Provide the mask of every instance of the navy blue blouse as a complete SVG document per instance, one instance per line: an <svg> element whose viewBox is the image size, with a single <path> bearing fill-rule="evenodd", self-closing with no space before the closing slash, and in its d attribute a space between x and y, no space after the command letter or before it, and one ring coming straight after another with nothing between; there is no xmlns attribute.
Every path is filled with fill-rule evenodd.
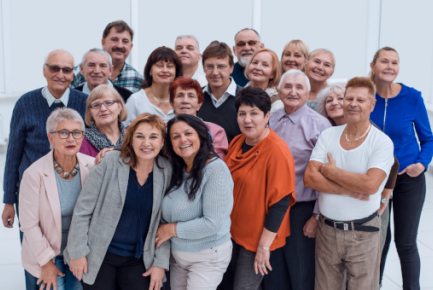
<svg viewBox="0 0 433 290"><path fill-rule="evenodd" d="M137 179L136 171L131 168L130 171L126 196L121 216L114 235L108 249L109 252L122 256L134 256L138 259L142 256L144 244L148 231L152 213L153 197L153 172L149 173L148 177L143 186L140 185Z"/></svg>

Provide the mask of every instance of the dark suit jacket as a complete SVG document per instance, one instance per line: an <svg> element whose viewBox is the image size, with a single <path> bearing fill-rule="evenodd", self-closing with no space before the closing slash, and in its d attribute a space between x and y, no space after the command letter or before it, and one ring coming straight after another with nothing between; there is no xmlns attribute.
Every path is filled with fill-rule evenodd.
<svg viewBox="0 0 433 290"><path fill-rule="evenodd" d="M123 99L126 104L127 99L132 95L132 92L127 89L124 88L113 84L113 86L121 96ZM83 90L84 85L80 86L75 88L75 89L82 92Z"/></svg>

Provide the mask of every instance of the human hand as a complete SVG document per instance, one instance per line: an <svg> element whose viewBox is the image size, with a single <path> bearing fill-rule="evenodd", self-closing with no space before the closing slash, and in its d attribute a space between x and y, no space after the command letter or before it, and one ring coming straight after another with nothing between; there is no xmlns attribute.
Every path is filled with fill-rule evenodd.
<svg viewBox="0 0 433 290"><path fill-rule="evenodd" d="M104 154L110 151L112 151L115 149L111 148L105 148L101 150L95 158L94 164L98 164L102 161L100 160L106 155Z"/></svg>
<svg viewBox="0 0 433 290"><path fill-rule="evenodd" d="M71 259L69 266L70 270L77 279L81 281L83 275L83 271L86 275L87 273L87 261L86 257L83 257L83 258L75 260Z"/></svg>
<svg viewBox="0 0 433 290"><path fill-rule="evenodd" d="M410 177L414 178L418 176L423 172L425 171L425 166L421 163L416 163L406 167L403 171L399 172L398 175L403 175L401 174L407 173Z"/></svg>
<svg viewBox="0 0 433 290"><path fill-rule="evenodd" d="M379 212L379 216L382 216L383 213L387 207L388 204L380 203L380 206L378 212Z"/></svg>
<svg viewBox="0 0 433 290"><path fill-rule="evenodd" d="M155 240L156 248L159 248L161 245L163 243L171 238L171 237L175 236L173 229L175 227L173 223L169 223L167 224L161 224L158 229L156 235Z"/></svg>
<svg viewBox="0 0 433 290"><path fill-rule="evenodd" d="M57 290L57 276L62 276L64 278L65 274L61 272L58 268L53 262L51 259L49 262L42 266L42 271L41 276L38 280L37 283L38 285L42 283L42 284L39 289L42 290L46 289L47 290Z"/></svg>
<svg viewBox="0 0 433 290"><path fill-rule="evenodd" d="M368 201L370 199L370 195L367 193L362 193L354 192L350 191L349 194L351 197L364 201Z"/></svg>
<svg viewBox="0 0 433 290"><path fill-rule="evenodd" d="M304 236L308 237L309 238L314 238L316 237L316 233L318 222L318 221L314 215L305 223L303 230Z"/></svg>
<svg viewBox="0 0 433 290"><path fill-rule="evenodd" d="M267 268L268 269L272 272L272 268L269 261L270 257L270 251L266 250L259 246L258 247L256 253L254 264L255 273L258 274L259 272L263 276L268 274Z"/></svg>
<svg viewBox="0 0 433 290"><path fill-rule="evenodd" d="M336 162L333 158L331 153L329 151L327 154L328 161L327 163L323 163L320 169L320 171L322 174L322 175L331 180L333 180L333 170L336 166Z"/></svg>
<svg viewBox="0 0 433 290"><path fill-rule="evenodd" d="M164 276L165 270L165 269L158 267L151 267L149 270L144 273L143 274L144 277L146 277L150 275L150 281L149 290L160 290L162 286L162 281Z"/></svg>
<svg viewBox="0 0 433 290"><path fill-rule="evenodd" d="M4 227L9 228L13 228L14 219L15 215L15 211L14 204L5 204L4 209L2 215L2 219Z"/></svg>

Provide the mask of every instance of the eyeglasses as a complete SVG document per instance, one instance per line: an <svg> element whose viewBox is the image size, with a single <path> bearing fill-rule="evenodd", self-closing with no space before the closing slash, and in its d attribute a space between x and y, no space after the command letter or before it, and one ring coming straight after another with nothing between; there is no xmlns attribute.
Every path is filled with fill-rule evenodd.
<svg viewBox="0 0 433 290"><path fill-rule="evenodd" d="M260 41L255 40L251 40L247 42L241 41L236 44L237 46L242 47L246 45L248 43L249 46L253 46L257 44Z"/></svg>
<svg viewBox="0 0 433 290"><path fill-rule="evenodd" d="M204 68L206 71L211 72L214 70L215 66L210 64L206 65L205 64ZM228 66L226 65L217 65L216 67L219 72L221 72L225 70Z"/></svg>
<svg viewBox="0 0 433 290"><path fill-rule="evenodd" d="M66 139L68 138L71 133L73 137L75 139L81 139L83 135L84 131L80 131L78 130L71 132L67 130L60 130L58 131L50 132L51 134L56 133L58 133L60 138L62 139Z"/></svg>
<svg viewBox="0 0 433 290"><path fill-rule="evenodd" d="M105 101L101 103L95 103L89 106L92 109L100 109L103 104L106 107L112 106L113 104L117 102L118 101L112 100L108 100L106 101Z"/></svg>
<svg viewBox="0 0 433 290"><path fill-rule="evenodd" d="M60 68L59 66L51 66L47 64L44 64L50 69L48 70L52 73L59 73L61 69L63 73L66 74L70 74L74 71L72 70L74 69L67 67Z"/></svg>

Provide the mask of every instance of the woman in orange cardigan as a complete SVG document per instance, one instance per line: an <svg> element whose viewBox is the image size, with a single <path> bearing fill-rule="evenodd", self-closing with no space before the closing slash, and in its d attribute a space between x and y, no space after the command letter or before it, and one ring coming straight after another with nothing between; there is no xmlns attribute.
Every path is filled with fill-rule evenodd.
<svg viewBox="0 0 433 290"><path fill-rule="evenodd" d="M224 286L232 286L236 289L257 289L268 270L272 270L269 260L272 251L285 245L286 237L290 235L289 209L295 202L295 164L289 148L286 143L271 129L267 125L269 120L271 104L267 93L261 89L253 87L247 87L240 91L235 102L238 123L242 134L234 138L231 143L225 161L231 172L234 183L234 204L231 216L231 233L233 241L233 249L232 260L226 276L230 276L230 272L234 273L234 285L227 285L229 278L225 279Z"/></svg>

